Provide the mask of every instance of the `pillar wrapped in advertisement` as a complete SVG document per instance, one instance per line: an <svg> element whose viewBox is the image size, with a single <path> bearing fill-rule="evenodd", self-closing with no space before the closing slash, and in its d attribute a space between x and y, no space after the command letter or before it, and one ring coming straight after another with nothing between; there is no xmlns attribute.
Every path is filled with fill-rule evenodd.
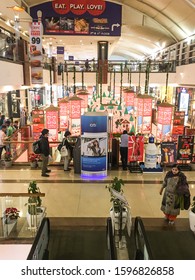
<svg viewBox="0 0 195 280"><path fill-rule="evenodd" d="M42 84L43 82L43 75L42 56L42 25L41 21L37 21L39 22L33 22L31 23L30 34L30 54L31 74L31 79L32 84Z"/></svg>
<svg viewBox="0 0 195 280"><path fill-rule="evenodd" d="M107 176L107 150L108 150L107 146L108 139L107 135L108 117L103 113L87 113L81 116L81 127L82 131L81 142L81 174L84 176Z"/></svg>

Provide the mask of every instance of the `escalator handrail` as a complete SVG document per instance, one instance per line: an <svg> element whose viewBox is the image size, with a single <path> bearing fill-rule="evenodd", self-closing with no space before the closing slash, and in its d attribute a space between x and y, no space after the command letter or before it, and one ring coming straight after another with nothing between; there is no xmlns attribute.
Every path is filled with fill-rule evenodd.
<svg viewBox="0 0 195 280"><path fill-rule="evenodd" d="M142 220L141 217L137 216L135 219L134 228L134 232L135 242L136 250L138 250L141 248L138 248L137 240L136 236L137 237L139 233L138 230L138 225L141 230L144 241L148 254L150 260L151 260L155 259L153 257L152 251L150 245L148 241L147 234Z"/></svg>
<svg viewBox="0 0 195 280"><path fill-rule="evenodd" d="M108 218L107 219L107 235L109 236L109 240L110 254L111 260L115 260L117 259L116 255L115 244L113 234L112 225L112 221L110 217Z"/></svg>
<svg viewBox="0 0 195 280"><path fill-rule="evenodd" d="M49 244L50 234L50 222L49 218L45 218L47 217L43 218L42 222L38 230L34 241L28 256L27 259L28 260L32 260L33 258L33 256L37 247L37 245L38 243L43 230L45 223L47 223L48 227L48 239L47 248Z"/></svg>

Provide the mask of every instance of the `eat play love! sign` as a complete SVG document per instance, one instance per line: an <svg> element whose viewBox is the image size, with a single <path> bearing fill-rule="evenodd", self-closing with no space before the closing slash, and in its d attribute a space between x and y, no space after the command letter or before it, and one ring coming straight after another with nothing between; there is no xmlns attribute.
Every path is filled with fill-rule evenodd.
<svg viewBox="0 0 195 280"><path fill-rule="evenodd" d="M81 15L87 12L89 12L91 15L96 16L100 15L104 12L106 4L104 0L55 0L52 2L52 6L56 13L61 14L67 14L68 12L72 12L72 13L77 15Z"/></svg>

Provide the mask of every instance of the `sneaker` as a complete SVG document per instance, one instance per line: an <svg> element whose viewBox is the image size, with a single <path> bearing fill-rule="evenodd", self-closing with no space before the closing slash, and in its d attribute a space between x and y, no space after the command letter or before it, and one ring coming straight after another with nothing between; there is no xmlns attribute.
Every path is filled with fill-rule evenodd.
<svg viewBox="0 0 195 280"><path fill-rule="evenodd" d="M41 174L42 177L49 177L49 175L47 174Z"/></svg>
<svg viewBox="0 0 195 280"><path fill-rule="evenodd" d="M46 173L50 173L52 171L48 169L47 168Z"/></svg>
<svg viewBox="0 0 195 280"><path fill-rule="evenodd" d="M63 171L70 171L72 169L70 168L69 168L66 170Z"/></svg>
<svg viewBox="0 0 195 280"><path fill-rule="evenodd" d="M175 222L172 220L170 220L169 223L170 225L174 225Z"/></svg>

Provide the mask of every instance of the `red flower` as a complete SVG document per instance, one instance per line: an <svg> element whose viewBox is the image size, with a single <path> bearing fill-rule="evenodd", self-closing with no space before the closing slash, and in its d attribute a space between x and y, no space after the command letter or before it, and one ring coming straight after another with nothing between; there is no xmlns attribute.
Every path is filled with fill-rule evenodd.
<svg viewBox="0 0 195 280"><path fill-rule="evenodd" d="M19 217L19 213L20 211L16 208L12 207L8 207L8 209L7 207L5 211L5 215L8 219L8 217L11 219L17 219Z"/></svg>

